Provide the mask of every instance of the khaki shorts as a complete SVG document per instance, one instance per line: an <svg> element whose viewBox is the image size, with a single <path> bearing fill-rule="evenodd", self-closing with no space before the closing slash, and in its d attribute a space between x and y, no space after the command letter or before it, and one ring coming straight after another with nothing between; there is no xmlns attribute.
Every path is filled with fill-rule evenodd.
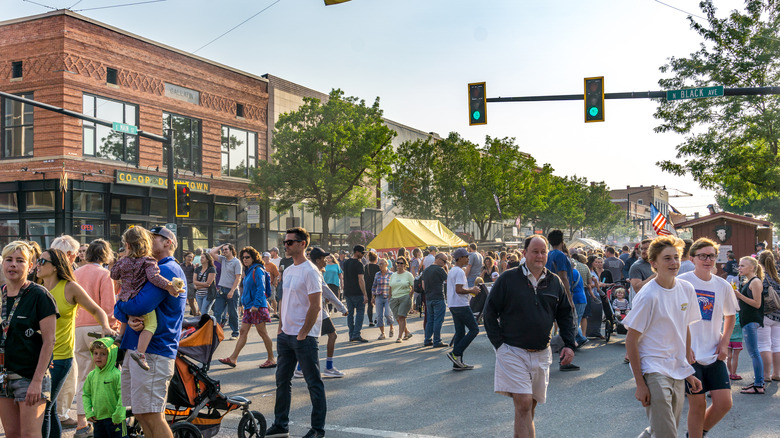
<svg viewBox="0 0 780 438"><path fill-rule="evenodd" d="M131 406L133 414L158 413L164 413L169 385L174 373L174 359L158 355L146 353L146 359L150 369L145 371L133 360L129 352L125 356L122 366L122 401L125 406Z"/></svg>
<svg viewBox="0 0 780 438"><path fill-rule="evenodd" d="M390 298L390 308L395 318L402 317L406 317L411 309L411 300L409 296L405 295L406 296L395 298Z"/></svg>
<svg viewBox="0 0 780 438"><path fill-rule="evenodd" d="M536 352L530 352L521 348L502 344L496 352L496 361L494 377L494 392L511 397L514 394L531 394L538 403L545 403L547 388L549 381L549 374L552 358L550 348Z"/></svg>

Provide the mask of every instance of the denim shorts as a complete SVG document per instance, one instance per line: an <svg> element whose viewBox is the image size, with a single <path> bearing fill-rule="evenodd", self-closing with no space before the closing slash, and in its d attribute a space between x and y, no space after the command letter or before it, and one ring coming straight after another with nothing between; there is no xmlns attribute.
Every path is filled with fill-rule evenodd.
<svg viewBox="0 0 780 438"><path fill-rule="evenodd" d="M27 391L32 380L14 374L10 374L8 384L5 392L0 395L0 397L8 398L12 398L17 402L22 402L26 399ZM49 372L47 371L42 380L42 392L41 396L44 401L49 401L51 397L51 386L52 384Z"/></svg>

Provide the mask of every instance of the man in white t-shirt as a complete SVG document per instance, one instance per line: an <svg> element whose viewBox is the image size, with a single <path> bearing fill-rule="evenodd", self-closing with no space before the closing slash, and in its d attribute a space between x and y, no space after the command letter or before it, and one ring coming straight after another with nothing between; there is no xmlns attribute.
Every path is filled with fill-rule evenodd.
<svg viewBox="0 0 780 438"><path fill-rule="evenodd" d="M300 365L307 384L312 405L311 428L306 437L325 437L324 429L326 414L326 403L325 392L319 369L318 344L322 321L322 279L316 266L305 258L305 250L309 243L309 233L301 227L296 227L287 230L284 243L287 256L293 258L293 264L285 269L283 273L284 298L281 302L281 311L277 340L277 358L275 414L274 423L267 431L265 437L289 437L289 415L291 400L291 384L297 361Z"/></svg>
<svg viewBox="0 0 780 438"><path fill-rule="evenodd" d="M452 316L455 333L452 341L453 349L447 356L453 363L453 370L459 371L473 369L473 366L468 365L463 362L463 354L465 350L479 333L479 329L469 304L470 294L475 294L479 291L479 287L468 287L466 274L463 269L469 262L469 252L463 248L458 248L452 253L453 261L453 266L449 271L447 278L447 302ZM465 332L465 327L469 329L468 333Z"/></svg>
<svg viewBox="0 0 780 438"><path fill-rule="evenodd" d="M270 254L270 261L278 268L280 267L280 263L282 259L279 255L279 251L278 248L274 247L269 250Z"/></svg>
<svg viewBox="0 0 780 438"><path fill-rule="evenodd" d="M425 256L422 262L422 266L420 270L421 271L430 266L434 263L436 255L437 255L438 251L437 247L431 245L428 249L429 254Z"/></svg>
<svg viewBox="0 0 780 438"><path fill-rule="evenodd" d="M662 236L653 240L648 249L648 260L656 276L644 285L632 304L632 309L622 322L629 329L626 338L626 347L637 389L635 395L645 408L651 425L639 437L676 437L679 422L684 402L685 382L690 383L693 394L701 390L701 383L695 376L687 356L690 349L689 338L689 325L701 319L695 291L689 282L675 279L680 263L680 257L684 244L682 240L671 236Z"/></svg>
<svg viewBox="0 0 780 438"><path fill-rule="evenodd" d="M689 254L695 270L679 275L678 279L685 280L692 284L695 290L702 320L690 326L691 344L695 360L692 365L695 370L695 376L703 383L701 392L692 393L686 384L689 405L688 420L688 437L693 438L700 438L724 417L732 405L729 374L725 361L727 357L728 346L735 322L737 306L736 297L729 283L717 276L711 274L718 255L718 245L708 238L700 238L691 244ZM712 403L708 409L705 396L705 392L710 392Z"/></svg>

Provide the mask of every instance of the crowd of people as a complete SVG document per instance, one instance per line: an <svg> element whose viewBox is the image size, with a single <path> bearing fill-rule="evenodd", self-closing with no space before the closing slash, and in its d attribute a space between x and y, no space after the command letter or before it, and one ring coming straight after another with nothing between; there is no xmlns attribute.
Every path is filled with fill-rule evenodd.
<svg viewBox="0 0 780 438"><path fill-rule="evenodd" d="M574 352L590 341L604 337L602 319L616 315L627 329L625 362L630 364L637 386L636 397L646 408L651 426L639 436L676 436L685 393L689 402L688 435L704 437L731 409L731 382L743 379L737 373L739 353L745 346L753 364L753 381L739 392L763 395L765 383L780 381L780 311L766 295L780 289L774 253L762 249L738 261L732 253L721 267L726 279L717 276L718 245L709 239L685 240L669 237L643 240L632 248L568 249L560 230L527 238L521 248L486 252L474 244L447 252L434 248L377 252L356 244L351 252L331 252L310 245L309 233L299 227L286 231L283 253L276 247L262 253L249 245L239 250L231 243L184 253L180 262L173 258L178 242L174 233L165 227L132 227L125 232L117 255L103 239L81 244L70 236L58 237L44 250L31 241L15 241L3 248L0 415L7 437L61 437L62 427L76 427L76 438L124 435L124 406L130 406L148 436L172 436L163 414L184 315L212 314L225 330L227 340L236 341L231 354L217 361L234 369L253 326L268 353L260 369L274 368L277 384L274 419L265 436L288 437L292 378L305 379L312 403L311 428L306 438L325 436L326 396L322 378L342 378L349 372L335 368L336 329L330 317L336 312L347 318L348 342L414 342L406 319L417 314L424 320L423 347L451 349L445 353L455 372L473 369L463 358L479 331L476 315L481 315L486 335L496 350L494 392L512 397L515 410L515 437L535 436L533 417L536 404L545 402L553 346L558 344L560 371L578 371ZM448 307L455 333L450 344L443 342L441 332ZM318 338L327 335L325 368L320 372ZM275 345L266 325L278 321ZM366 327L380 330L375 340L364 337ZM128 351L117 367L117 350ZM76 419L67 415L75 398ZM98 378L111 386L94 385Z"/></svg>

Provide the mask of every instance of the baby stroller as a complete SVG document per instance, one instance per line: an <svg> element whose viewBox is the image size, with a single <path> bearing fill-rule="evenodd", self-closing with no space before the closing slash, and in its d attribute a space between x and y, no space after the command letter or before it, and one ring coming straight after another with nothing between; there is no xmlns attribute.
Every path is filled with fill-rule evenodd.
<svg viewBox="0 0 780 438"><path fill-rule="evenodd" d="M630 286L629 281L621 280L614 283L614 285L607 289L606 298L602 300L602 304L605 315L605 340L608 342L612 333L615 332L622 335L627 334L627 328L622 323L623 318L626 316L626 312L615 313L612 307L612 300L617 289L622 288L628 291Z"/></svg>
<svg viewBox="0 0 780 438"><path fill-rule="evenodd" d="M211 438L219 432L221 422L227 413L238 409L242 409L242 416L238 425L238 438L264 438L267 424L265 418L259 411L249 411L251 401L243 397L230 397L223 394L220 389L220 383L208 376L209 365L215 350L224 337L222 329L216 322L215 318L204 314L201 318L186 318L182 327L183 333L176 359L174 375L170 384L167 400L169 405L165 410L166 419L171 426L174 437L185 438ZM132 413L128 410L128 437L143 437L143 433L135 420L131 418Z"/></svg>
<svg viewBox="0 0 780 438"><path fill-rule="evenodd" d="M487 298L492 287L494 283L483 283L479 284L480 291L471 299L469 305L476 320L478 325L483 323L482 316L487 303Z"/></svg>

